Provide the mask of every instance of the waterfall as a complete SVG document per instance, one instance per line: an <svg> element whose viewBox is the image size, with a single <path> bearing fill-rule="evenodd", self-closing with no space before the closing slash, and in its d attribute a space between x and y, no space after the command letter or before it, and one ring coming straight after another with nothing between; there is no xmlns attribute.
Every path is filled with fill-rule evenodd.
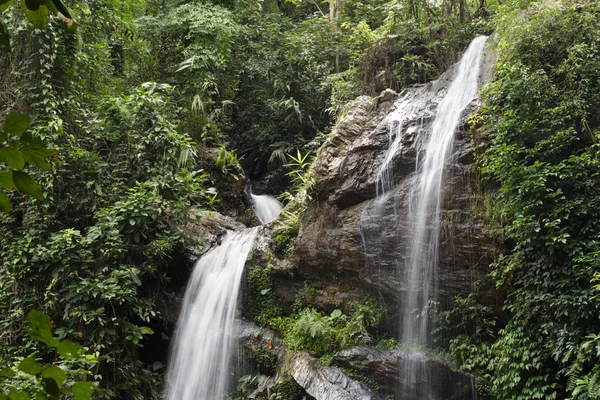
<svg viewBox="0 0 600 400"><path fill-rule="evenodd" d="M409 247L408 262L406 270L407 294L403 305L404 311L402 331L402 342L407 345L426 345L429 334L427 317L423 317L416 321L412 314L414 310L422 310L426 308L430 299L436 297L439 248L440 214L442 202L442 184L444 167L452 154L455 132L459 124L462 112L476 96L479 76L479 67L484 45L487 37L480 36L473 40L459 63L453 80L446 94L438 106L430 134L421 136L417 145L425 154L418 161L417 169L409 195L409 217L412 235Z"/></svg>
<svg viewBox="0 0 600 400"><path fill-rule="evenodd" d="M252 247L259 228L257 227L235 232L228 232L220 245L210 250L197 261L187 286L169 360L167 400L219 400L224 399L229 388L230 364L234 342L233 334L234 320L241 278L248 255ZM270 196L258 196L260 201L255 202L255 209L259 219L269 221L277 216L281 208L276 209Z"/></svg>
<svg viewBox="0 0 600 400"><path fill-rule="evenodd" d="M401 294L400 315L400 341L408 349L420 349L428 344L431 329L426 316L415 318L415 314L427 309L429 301L437 297L437 274L439 255L440 216L442 204L444 169L451 161L455 134L465 108L476 98L479 80L480 68L486 37L481 36L474 39L455 68L447 91L443 95L444 79L428 85L406 89L395 105L395 111L387 118L389 145L376 176L376 198L363 209L360 226L367 262L379 268L380 273L387 273L391 267L399 270L399 290ZM402 399L426 399L435 398L430 386L431 378L425 363L419 361L420 357L407 357L401 365ZM408 187L395 186L393 167L395 160L410 151L416 153L415 172ZM397 252L390 254L381 252L394 237L397 241Z"/></svg>
<svg viewBox="0 0 600 400"><path fill-rule="evenodd" d="M442 186L444 168L452 154L455 132L460 122L462 112L476 96L478 84L480 62L487 37L480 36L473 40L459 63L450 87L438 106L429 136L422 135L418 138L417 149L425 153L417 161L417 168L409 196L409 208L408 217L412 236L408 248L408 264L405 269L407 290L403 303L402 330L401 342L406 346L422 346L427 344L430 333L427 316L415 319L413 313L417 310L425 310L430 299L436 298L439 251L440 214L442 202ZM407 382L423 381L428 371L419 371L417 364L408 362L402 370ZM415 393L426 393L427 389L414 388Z"/></svg>
<svg viewBox="0 0 600 400"><path fill-rule="evenodd" d="M250 193L252 202L252 208L259 221L264 225L270 222L277 217L280 213L283 207L281 203L274 197L269 195L257 195Z"/></svg>

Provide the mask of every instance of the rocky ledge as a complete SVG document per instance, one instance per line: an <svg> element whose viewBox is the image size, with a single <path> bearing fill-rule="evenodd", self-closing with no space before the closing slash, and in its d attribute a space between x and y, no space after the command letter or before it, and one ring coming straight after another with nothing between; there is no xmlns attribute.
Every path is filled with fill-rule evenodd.
<svg viewBox="0 0 600 400"><path fill-rule="evenodd" d="M237 337L241 346L251 350L261 349L277 357L277 375L264 380L256 392L266 392L285 374L290 374L299 385L310 395L318 400L368 400L384 399L387 395L394 394L396 399L419 400L426 398L436 400L454 400L471 399L473 395L475 377L460 371L444 360L421 352L412 352L406 349L382 350L369 347L358 347L338 352L332 359L333 366L327 366L308 352L289 349L274 332L244 321L238 321ZM433 386L429 388L427 393L422 393L421 382L411 379L400 372L409 365L415 368L425 370L436 378ZM376 383L376 389L372 390L363 384L351 378L345 371L352 372L354 376L360 376Z"/></svg>

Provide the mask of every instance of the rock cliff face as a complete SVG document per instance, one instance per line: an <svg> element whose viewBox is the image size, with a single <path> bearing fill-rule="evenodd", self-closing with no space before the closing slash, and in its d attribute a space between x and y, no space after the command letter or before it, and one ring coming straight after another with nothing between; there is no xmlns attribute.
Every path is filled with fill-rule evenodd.
<svg viewBox="0 0 600 400"><path fill-rule="evenodd" d="M408 195L420 153L417 135L427 132L433 121L438 103L447 91L453 71L449 71L436 81L423 86L412 87L399 94L387 89L377 98L362 96L350 104L350 109L337 125L326 143L319 151L312 170L317 189L316 198L301 215L300 229L293 255L285 257L274 253L268 226L259 236L249 265L269 265L274 290L288 310L302 291L306 280L316 289L313 302L316 307L325 310L344 306L348 301L360 299L366 291L382 298L389 307L389 320L384 328L393 335L400 329L394 309L402 299L406 286L401 271L411 231L406 225L408 209ZM473 207L476 188L482 186L474 164L474 157L467 117L477 104L473 104L463 113L461 126L456 136L452 163L445 169L439 268L439 298L443 308L454 296L472 293L477 285L479 301L494 308L502 304L502 296L488 277L488 265L498 250L486 226L481 223ZM404 349L386 351L363 347L338 352L332 359L335 365L352 370L377 382L381 390L371 393L335 368L323 367L307 353L278 349L292 362L285 363L295 380L317 399L376 398L393 392L401 398L414 399L403 395L403 388L418 387L418 382L402 382L398 372L407 360L418 362L435 377L430 393L418 398L446 399L470 399L473 395L473 377L458 371L445 361L425 354ZM377 176L392 138L388 117L406 98L412 98L401 132L400 145L392 158L393 188L375 208ZM492 53L485 60L480 79L483 83L491 78ZM354 389L337 398L325 393L350 387ZM246 339L245 347L257 346Z"/></svg>
<svg viewBox="0 0 600 400"><path fill-rule="evenodd" d="M379 400L379 397L362 384L348 377L341 369L324 365L317 359L305 351L296 351L288 349L272 331L259 328L252 324L240 321L238 328L238 340L243 347L250 349L261 349L275 355L278 363L278 374L272 379L268 380L257 390L261 392L267 390L269 385L273 385L283 373L289 373L308 394L316 399L339 400Z"/></svg>
<svg viewBox="0 0 600 400"><path fill-rule="evenodd" d="M325 146L320 150L313 170L318 190L318 201L311 205L305 214L296 245L297 272L313 282L317 288L330 291L332 282L336 283L338 298L346 288L362 288L381 295L392 305L401 298L405 285L397 268L402 268L404 250L411 231L403 224L407 220L408 202L407 196L419 154L415 138L421 132L426 132L433 120L437 104L446 91L452 74L450 70L436 81L421 87L408 88L401 95L388 90L376 98L360 97L351 104L351 109L339 123ZM493 306L501 300L487 277L489 261L496 248L486 229L473 218L470 199L478 178L474 176L473 155L466 118L464 116L462 126L456 137L454 159L451 167L446 170L439 275L439 293L442 300L471 292L476 281L484 282L481 294L485 302ZM409 114L403 126L401 144L393 159L394 187L376 215L373 204L376 191L377 174L390 141L390 126L386 119L399 103L398 99L414 96Z"/></svg>

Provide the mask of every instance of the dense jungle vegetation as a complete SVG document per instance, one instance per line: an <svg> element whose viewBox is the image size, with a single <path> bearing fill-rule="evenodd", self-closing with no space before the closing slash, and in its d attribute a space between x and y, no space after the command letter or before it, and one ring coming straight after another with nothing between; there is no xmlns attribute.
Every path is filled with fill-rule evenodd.
<svg viewBox="0 0 600 400"><path fill-rule="evenodd" d="M292 198L311 182L305 173L311 158L353 98L430 81L453 64L476 34L493 34L498 54L497 75L485 91L481 109L469 119L478 150L477 162L495 200L481 215L506 250L491 267L493 277L507 296L501 316L479 303L476 295L458 299L439 318L455 328L454 336L441 341L439 350L463 369L481 376L480 391L493 399L600 399L600 219L600 163L598 156L600 93L600 4L596 1L397 0L213 0L46 0L0 1L0 274L0 399L57 398L138 399L162 398L165 354L152 354L154 331L163 324L158 302L177 266L172 256L199 239L184 233L191 209L202 208L238 216L230 193L246 179L274 179ZM382 317L381 306L355 304L352 316L324 315L312 308L303 308L296 321L287 321L271 292L251 305L251 317L264 325L285 329L294 345L327 354L333 349L365 342L350 335L367 333ZM282 252L290 251L301 215L289 212L278 228ZM271 282L256 269L256 290L265 295ZM318 322L328 334L320 340L311 331Z"/></svg>

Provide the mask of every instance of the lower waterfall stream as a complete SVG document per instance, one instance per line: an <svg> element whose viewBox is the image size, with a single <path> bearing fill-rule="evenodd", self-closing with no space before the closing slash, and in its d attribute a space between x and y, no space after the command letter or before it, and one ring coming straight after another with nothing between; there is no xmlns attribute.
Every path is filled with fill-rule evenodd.
<svg viewBox="0 0 600 400"><path fill-rule="evenodd" d="M212 248L197 261L187 286L169 360L167 395L167 400L203 400L224 399L228 389L230 366L232 356L234 320L241 280L248 255L251 250L259 228L255 227L233 232L228 232L219 246ZM280 202L269 196L260 196L260 201L254 201L253 209L267 222L276 217L281 210Z"/></svg>

